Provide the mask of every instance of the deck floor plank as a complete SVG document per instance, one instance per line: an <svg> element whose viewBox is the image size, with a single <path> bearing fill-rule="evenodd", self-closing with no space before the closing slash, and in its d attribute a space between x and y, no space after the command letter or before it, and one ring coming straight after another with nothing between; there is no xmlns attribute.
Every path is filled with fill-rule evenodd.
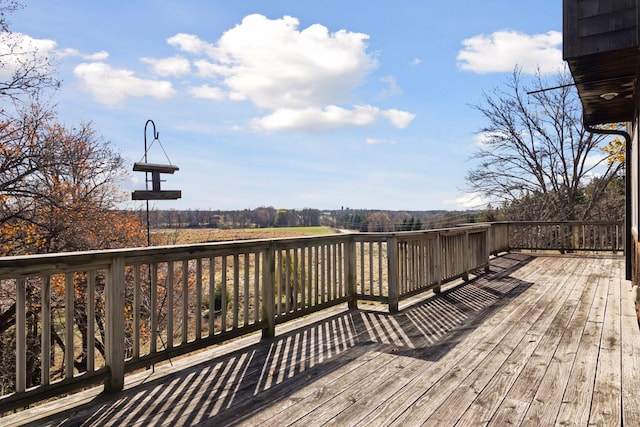
<svg viewBox="0 0 640 427"><path fill-rule="evenodd" d="M413 339L418 344L413 346L415 348L400 352L396 351L397 356L406 355L413 357L419 357L426 360L438 360L444 357L450 358L451 356L446 354L451 350L458 347L455 340L449 343L445 343L436 347L428 345L431 337L427 336L422 336ZM465 296L458 296L459 291L455 290L448 295L448 300L461 305L468 304L468 301L462 301L468 293L476 294L475 306L481 305L480 301L477 297L478 292L471 292L465 291ZM511 290L518 284L508 280L509 283L501 283L496 288L497 292L507 291ZM362 315L369 319L367 325L373 325L372 316L374 319L377 315L366 313ZM379 388L365 387L378 397ZM433 377L433 373L429 372L427 376L425 373L419 375L420 378L429 378ZM391 402L396 401L403 402L403 398L398 397L385 402ZM332 423L337 420L342 419L342 415L331 419ZM408 316L405 313L394 317L397 319ZM249 424L255 423L256 419L248 419ZM388 349L392 351L399 349L395 346ZM392 376L394 384L398 384L396 378ZM290 419L296 419L294 414L290 414ZM384 340L380 340L376 333L375 338L383 342L387 342ZM468 327L462 324L462 330ZM349 423L353 424L354 420L350 419ZM475 343L476 345L482 341L478 340ZM418 340L426 340L428 342L421 342ZM300 405L301 408L305 408L305 405ZM462 316L468 320L468 316ZM353 407L359 406L354 403ZM310 391L306 394L313 394ZM325 390L321 390L323 395ZM404 320L403 324L408 323ZM313 384L311 388L316 387ZM462 306L461 310L465 309Z"/></svg>
<svg viewBox="0 0 640 427"><path fill-rule="evenodd" d="M620 343L621 337L620 288L615 277L618 271L609 269L606 279L608 285L608 292L604 318L603 330L600 345L597 370L589 422L596 425L621 425L621 419L621 347Z"/></svg>
<svg viewBox="0 0 640 427"><path fill-rule="evenodd" d="M632 296L631 289L628 285L622 278L618 278L616 285L620 288L621 301L621 338L622 342L621 353L621 367L622 371L621 375L622 405L622 417L623 425L627 426L640 425L640 340L636 340L638 325L638 317L634 308L634 302Z"/></svg>
<svg viewBox="0 0 640 427"><path fill-rule="evenodd" d="M523 336L518 346L496 373L487 385L477 396L459 421L460 424L465 425L475 422L489 423L494 416L505 398L518 379L523 378L529 389L533 388L540 377L533 376L526 368L531 366L528 362L535 359L534 354L545 355L551 352L560 340L561 332L566 326L571 315L580 300L580 296L586 283L581 280L571 280L567 278L563 281L559 281L557 285L561 290L552 300L540 317Z"/></svg>
<svg viewBox="0 0 640 427"><path fill-rule="evenodd" d="M623 280L623 258L618 256L553 256L515 253L493 259L490 273L476 277L468 283L449 287L440 295L407 304L394 316L377 310L350 311L340 307L280 326L276 339L260 341L258 336L243 338L173 362L128 377L125 390L112 396L93 389L63 398L0 419L0 425L194 425L356 425L360 426L415 425L640 425L640 333L628 281Z"/></svg>
<svg viewBox="0 0 640 427"><path fill-rule="evenodd" d="M433 402L435 395L448 393L446 400L425 420L427 425L452 425L459 421L463 425L470 422L487 422L490 417L485 410L477 411L472 410L465 421L459 419L492 381L504 381L498 373L502 372L506 377L511 378L517 377L510 362L514 362L520 358L525 359L532 353L540 337L540 332L529 333L537 327L544 331L553 318L550 314L563 303L570 288L561 285L548 290L552 295L546 293L527 311L521 320L512 324L507 334L495 340L497 345L488 353L482 352L477 364L473 361L469 361L469 366L472 370L468 376L452 389L444 391L442 386L435 388L426 398ZM538 277L533 277L534 281L543 280L547 277L555 275L556 267L548 270ZM451 387L453 381L443 381L441 384ZM491 386L487 392L491 394Z"/></svg>
<svg viewBox="0 0 640 427"><path fill-rule="evenodd" d="M560 311L552 326L546 333L538 346L506 395L488 425L502 426L508 424L517 425L522 422L538 390L545 379L552 381L558 377L559 366L558 358L564 357L564 353L573 353L577 348L581 334L576 332L584 323L596 289L596 282L587 279L589 272L581 266L582 270L576 270L576 276L574 280L579 283L586 282L584 287L574 286L563 310Z"/></svg>
<svg viewBox="0 0 640 427"><path fill-rule="evenodd" d="M591 307L588 316L575 357L571 359L571 364L565 363L562 369L569 373L565 391L563 396L557 396L562 387L556 387L556 392L549 390L547 395L541 393L536 398L536 403L545 396L547 400L545 410L546 416L541 419L542 423L551 420L567 425L587 425L590 413L599 354L599 349L602 335L608 291L608 280L595 274L592 280L597 280L597 291ZM555 406L553 402L557 402L560 397L561 403L557 414L550 410Z"/></svg>
<svg viewBox="0 0 640 427"><path fill-rule="evenodd" d="M474 333L460 339L454 336L443 343L446 350L442 355L442 359L438 358L438 363L428 368L422 375L418 376L407 384L398 384L399 389L394 398L381 402L355 425L366 426L375 424L386 425L404 418L407 411L414 411L421 412L419 399L428 390L441 380L445 375L459 369L460 361L469 354L472 350L486 341L488 335L500 325L510 321L517 322L530 308L536 300L534 296L521 294L508 303L512 310L497 310L507 299L503 299L495 305L496 311L493 316L488 317L474 327ZM517 280L512 277L505 278L501 273L495 276L488 276L487 282L498 279L504 284L498 287L503 291L509 289L514 290L517 283L528 283L524 280ZM530 269L527 276L520 276L520 279L527 279L541 270L541 268ZM464 331L461 327L457 332ZM504 283L510 283L505 288ZM426 353L421 357L427 357Z"/></svg>
<svg viewBox="0 0 640 427"><path fill-rule="evenodd" d="M488 334L507 319L514 318L515 323L529 307L532 299L526 298L521 298L519 303L527 306L520 309L516 309L510 313L506 311L497 311L494 316L483 318L481 322L472 322L475 326L474 333L467 336L462 339L456 339L443 343L447 351L438 356L438 363L434 364L407 383L395 384L399 389L392 399L388 399L384 401L373 399L374 407L357 425L388 424L404 415L408 405L412 411L422 412L419 408L420 404L419 400L424 393L436 384L446 375L460 371L461 360L480 345L486 345ZM514 281L509 277L507 288L512 289L523 282ZM415 356L428 359L429 355L424 351L419 355L420 350ZM482 288L486 285L481 281L476 285ZM521 306L512 301L516 308ZM462 327L458 332L462 331L467 327ZM500 303L493 307L498 308Z"/></svg>

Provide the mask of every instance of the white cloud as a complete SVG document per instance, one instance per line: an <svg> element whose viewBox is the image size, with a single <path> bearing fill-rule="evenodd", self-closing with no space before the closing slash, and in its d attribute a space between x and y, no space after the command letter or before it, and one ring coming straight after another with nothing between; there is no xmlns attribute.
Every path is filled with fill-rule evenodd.
<svg viewBox="0 0 640 427"><path fill-rule="evenodd" d="M563 65L561 48L562 40L562 33L555 31L550 31L546 33L530 35L511 30L496 31L489 35L479 35L463 40L463 49L459 51L457 57L458 65L461 69L478 73L503 72L513 71L516 66L520 67L524 73L534 73L539 69L543 74L561 70Z"/></svg>
<svg viewBox="0 0 640 427"><path fill-rule="evenodd" d="M220 88L216 87L212 87L206 84L197 87L193 87L189 88L189 93L191 93L194 97L219 101L225 99L225 94Z"/></svg>
<svg viewBox="0 0 640 427"><path fill-rule="evenodd" d="M405 127L414 115L394 110L382 110L374 106L368 105L355 106L352 110L333 105L320 108L316 107L298 108L281 108L261 118L254 119L253 124L254 128L269 131L294 130L322 131L349 126L365 126L373 124L380 117L386 117L397 127Z"/></svg>
<svg viewBox="0 0 640 427"><path fill-rule="evenodd" d="M181 76L189 74L191 70L190 62L182 56L177 55L172 57L159 59L151 58L141 58L142 61L151 65L152 72L160 76L166 77L171 76Z"/></svg>
<svg viewBox="0 0 640 427"><path fill-rule="evenodd" d="M411 65L416 66L420 64L421 63L421 59L416 57L412 60Z"/></svg>
<svg viewBox="0 0 640 427"><path fill-rule="evenodd" d="M480 132L475 134L474 138L474 142L475 146L481 149L486 149L490 147L491 143L495 143L501 141L509 140L512 137L504 131L493 131L491 132ZM524 138L525 134L523 131L522 135Z"/></svg>
<svg viewBox="0 0 640 427"><path fill-rule="evenodd" d="M56 50L56 55L58 58L77 57L81 56L81 54L79 50L72 48L63 48L65 49L60 49Z"/></svg>
<svg viewBox="0 0 640 427"><path fill-rule="evenodd" d="M448 206L452 209L457 210L478 209L486 208L489 203L490 205L490 200L486 199L484 196L479 193L467 193L456 198L452 200L443 200L443 205Z"/></svg>
<svg viewBox="0 0 640 427"><path fill-rule="evenodd" d="M251 15L244 18L241 24L223 34L212 57L222 66L218 71L231 91L241 94L261 108L300 108L325 105L344 99L352 90L361 85L365 76L377 66L377 61L366 52L367 35L343 30L331 34L326 27L316 24L300 31L298 19L286 16L281 19L271 20L261 15Z"/></svg>
<svg viewBox="0 0 640 427"><path fill-rule="evenodd" d="M200 77L209 79L209 85L201 86L203 91L190 90L193 95L212 94L209 99L222 99L221 92L230 100L248 100L258 107L271 112L253 121L255 127L265 130L287 130L291 129L315 131L343 126L365 126L373 123L380 118L388 118L394 126L405 127L414 118L411 113L395 110L382 111L374 106L343 106L352 101L355 89L364 84L366 76L379 66L376 58L367 52L368 35L342 30L332 33L323 25L315 24L299 30L299 20L289 16L272 20L256 14L247 16L238 25L224 33L214 45L206 42L194 35L178 34L168 39L168 43L187 53L206 56L193 62ZM394 80L387 80L389 90L396 92L400 90ZM218 87L221 93L213 90Z"/></svg>
<svg viewBox="0 0 640 427"><path fill-rule="evenodd" d="M149 96L159 99L167 99L174 95L175 91L170 82L157 80L148 80L135 77L132 71L124 69L116 69L104 63L98 62L92 63L84 63L80 64L74 69L74 73L80 80L85 89L89 91L99 102L111 105L116 105L122 103L127 97L131 96L138 97Z"/></svg>
<svg viewBox="0 0 640 427"><path fill-rule="evenodd" d="M36 39L24 34L15 32L13 33L2 32L0 35L0 56L2 59L0 69L0 78L6 79L11 77L16 70L23 66L23 64L31 62L34 67L45 70L49 68L48 60L49 56L53 54L57 44L55 41L47 39Z"/></svg>
<svg viewBox="0 0 640 427"><path fill-rule="evenodd" d="M490 146L489 143L492 139L492 134L488 132L479 132L481 133L477 133L474 137L474 145L479 148L484 149L488 148Z"/></svg>
<svg viewBox="0 0 640 427"><path fill-rule="evenodd" d="M198 71L198 75L206 78L208 77L215 78L219 75L222 74L225 69L222 65L216 64L206 60L195 60L194 64Z"/></svg>
<svg viewBox="0 0 640 427"><path fill-rule="evenodd" d="M592 154L586 157L585 162L585 168L594 168L600 166L607 167L607 161L608 153L604 152Z"/></svg>
<svg viewBox="0 0 640 427"><path fill-rule="evenodd" d="M403 93L402 89L397 85L397 79L393 76L383 76L380 80L388 85L388 87L382 91L382 96L385 97L390 96L399 95Z"/></svg>
<svg viewBox="0 0 640 427"><path fill-rule="evenodd" d="M395 144L398 143L394 140L379 139L373 138L366 138L365 140L367 144L371 145L384 144Z"/></svg>
<svg viewBox="0 0 640 427"><path fill-rule="evenodd" d="M84 55L83 58L84 58L91 61L102 61L106 60L109 56L108 52L107 52L103 50L103 51L93 53L93 54Z"/></svg>
<svg viewBox="0 0 640 427"><path fill-rule="evenodd" d="M415 118L415 114L399 110L393 109L389 109L391 110L382 111L382 115L387 118L392 122L395 127L400 128L404 128L408 126L411 121Z"/></svg>
<svg viewBox="0 0 640 427"><path fill-rule="evenodd" d="M79 50L72 48L65 48L63 49L56 49L55 54L57 58L78 57L91 61L102 61L106 60L110 55L105 51L96 52L91 54L82 54Z"/></svg>
<svg viewBox="0 0 640 427"><path fill-rule="evenodd" d="M168 44L172 46L176 47L183 51L193 54L200 54L209 51L215 50L213 46L199 39L197 36L183 33L179 33L167 39Z"/></svg>

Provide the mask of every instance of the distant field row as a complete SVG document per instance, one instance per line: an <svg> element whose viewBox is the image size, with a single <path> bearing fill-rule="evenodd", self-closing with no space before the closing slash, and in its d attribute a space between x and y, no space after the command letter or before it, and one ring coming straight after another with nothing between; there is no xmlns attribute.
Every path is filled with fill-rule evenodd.
<svg viewBox="0 0 640 427"><path fill-rule="evenodd" d="M157 245L172 244L185 244L221 241L274 238L289 237L312 236L331 234L335 233L334 228L323 226L318 226L314 227L289 227L267 228L237 229L224 229L210 228L188 229L164 229L152 230L152 236L153 244Z"/></svg>

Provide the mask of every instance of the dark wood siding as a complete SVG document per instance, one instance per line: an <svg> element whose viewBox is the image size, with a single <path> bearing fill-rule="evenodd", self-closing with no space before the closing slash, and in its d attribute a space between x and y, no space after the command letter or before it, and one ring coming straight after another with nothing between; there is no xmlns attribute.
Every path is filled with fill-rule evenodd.
<svg viewBox="0 0 640 427"><path fill-rule="evenodd" d="M640 63L638 12L638 0L563 0L563 55L568 64L577 86L584 110L585 121L589 124L620 122L632 120L637 100L637 81ZM604 100L603 94L612 95Z"/></svg>
<svg viewBox="0 0 640 427"><path fill-rule="evenodd" d="M564 0L564 25L565 41L563 46L565 59L634 47L638 47L638 0Z"/></svg>

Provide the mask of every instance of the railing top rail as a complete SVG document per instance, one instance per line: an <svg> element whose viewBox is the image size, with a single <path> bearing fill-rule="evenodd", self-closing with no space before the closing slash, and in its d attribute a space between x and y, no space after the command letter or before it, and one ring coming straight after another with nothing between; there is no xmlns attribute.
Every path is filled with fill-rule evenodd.
<svg viewBox="0 0 640 427"><path fill-rule="evenodd" d="M456 227L411 231L383 232L357 232L349 234L357 241L385 241L389 238L395 237L400 238L408 238L442 234L462 234L468 232L481 232L485 231L491 227L491 223L480 223L476 224L466 224Z"/></svg>
<svg viewBox="0 0 640 427"><path fill-rule="evenodd" d="M237 253L255 252L262 251L274 244L277 248L297 247L315 244L319 242L328 243L349 240L349 234L333 234L321 236L308 236L292 238L283 238L261 239L214 242L190 244L100 250L27 255L0 257L0 277L14 277L44 273L52 271L61 272L74 270L78 268L89 269L107 268L114 257L124 257L127 263L131 264L168 261L202 257L230 255Z"/></svg>
<svg viewBox="0 0 640 427"><path fill-rule="evenodd" d="M617 225L622 226L624 222L620 221L498 221L490 224L501 225L503 224L506 225L512 224L517 225Z"/></svg>
<svg viewBox="0 0 640 427"><path fill-rule="evenodd" d="M359 241L385 241L392 237L407 239L446 233L453 234L468 232L480 232L489 228L490 224L475 224L458 227L416 231L375 233L361 232L334 234L328 235L228 241L190 244L115 249L28 255L0 257L0 278L18 277L55 272L75 271L79 268L89 270L107 268L115 257L124 257L128 264L134 264L171 261L202 257L232 255L237 253L256 252L265 250L273 244L277 248L285 249L325 243L336 243L350 240Z"/></svg>

